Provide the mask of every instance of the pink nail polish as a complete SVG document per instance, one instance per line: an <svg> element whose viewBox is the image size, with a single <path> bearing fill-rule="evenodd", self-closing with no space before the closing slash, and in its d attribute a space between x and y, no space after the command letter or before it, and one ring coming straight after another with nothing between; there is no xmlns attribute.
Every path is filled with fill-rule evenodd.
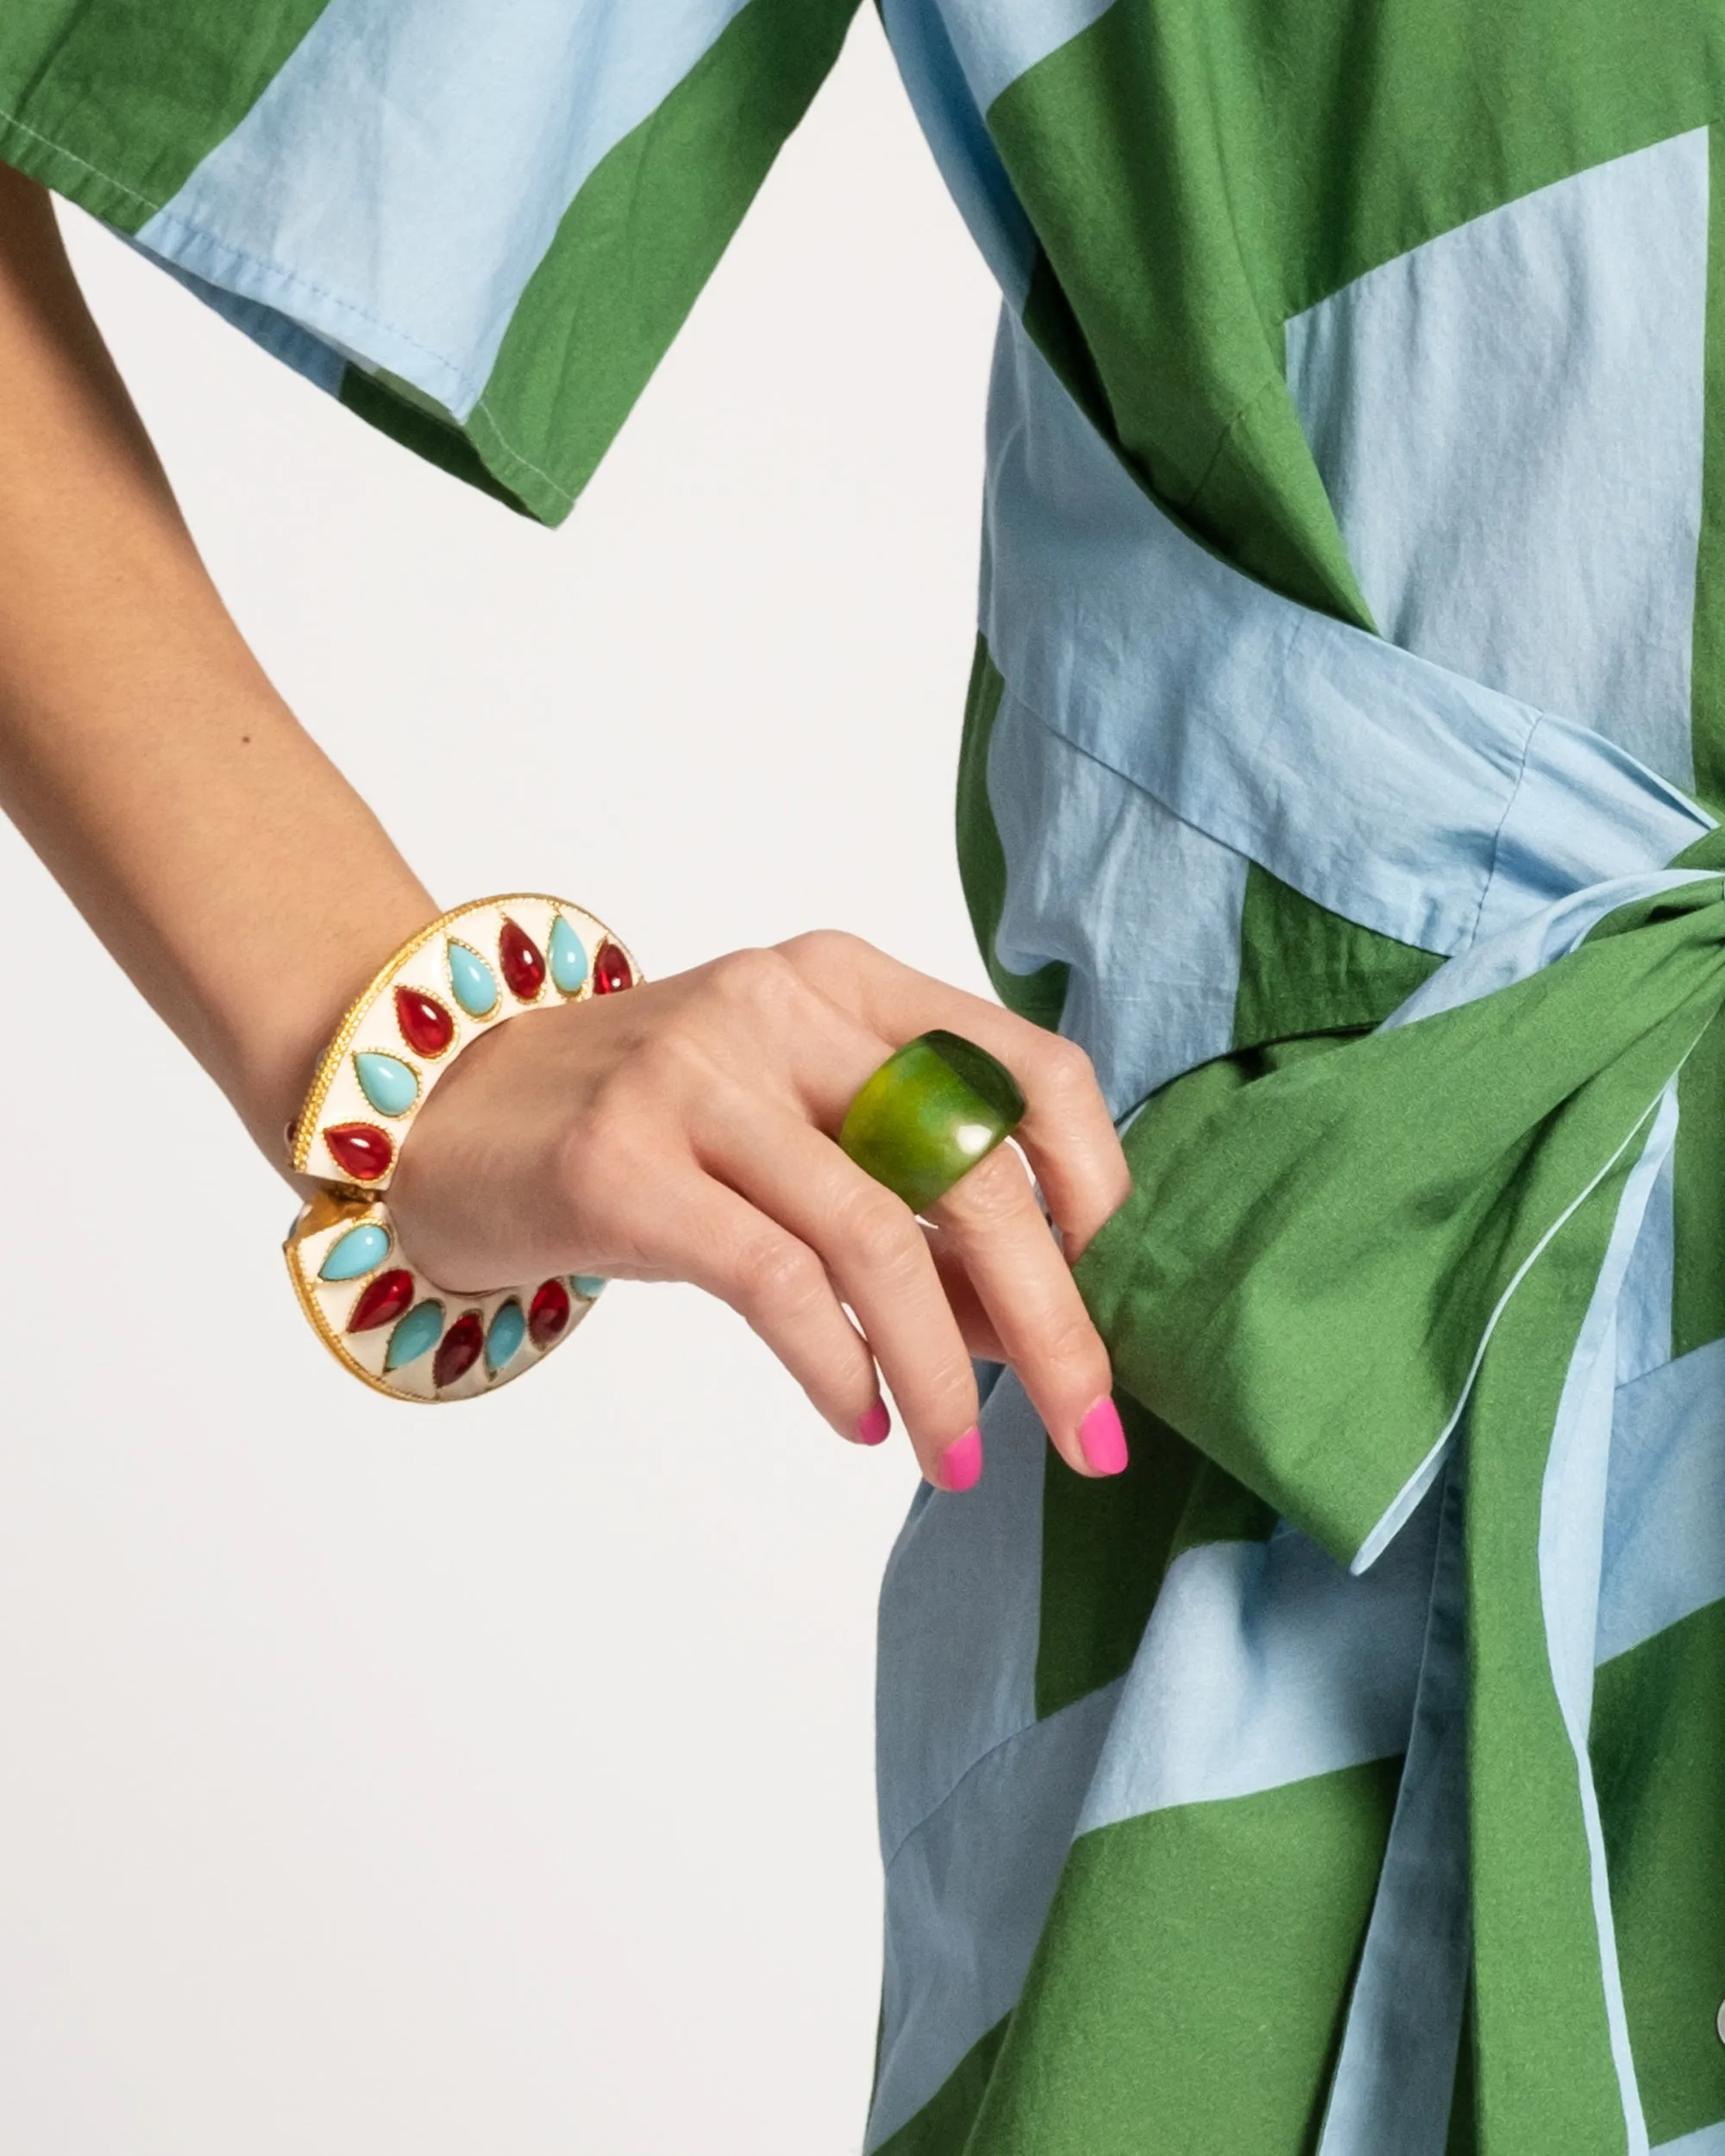
<svg viewBox="0 0 1725 2156"><path fill-rule="evenodd" d="M885 1440L890 1431L891 1424L888 1410L883 1402L877 1401L867 1411L856 1426L855 1442L866 1446L878 1445Z"/></svg>
<svg viewBox="0 0 1725 2156"><path fill-rule="evenodd" d="M945 1449L936 1465L936 1487L954 1493L968 1491L980 1480L983 1464L982 1445L980 1429L974 1426Z"/></svg>
<svg viewBox="0 0 1725 2156"><path fill-rule="evenodd" d="M1113 1476L1123 1471L1128 1463L1128 1451L1120 1417L1111 1397L1105 1396L1092 1406L1080 1423L1078 1435L1082 1455L1093 1472L1099 1476Z"/></svg>

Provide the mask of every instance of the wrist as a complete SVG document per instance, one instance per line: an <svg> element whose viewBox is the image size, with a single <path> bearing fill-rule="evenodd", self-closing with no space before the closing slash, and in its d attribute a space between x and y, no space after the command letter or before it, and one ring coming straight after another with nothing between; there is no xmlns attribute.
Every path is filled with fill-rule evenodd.
<svg viewBox="0 0 1725 2156"><path fill-rule="evenodd" d="M297 1115L324 1050L354 1000L399 947L439 911L430 895L404 869L401 878L373 891L343 921L306 922L292 951L277 950L274 965L248 973L229 990L219 1023L226 1042L203 1057L271 1165L288 1175L286 1131Z"/></svg>

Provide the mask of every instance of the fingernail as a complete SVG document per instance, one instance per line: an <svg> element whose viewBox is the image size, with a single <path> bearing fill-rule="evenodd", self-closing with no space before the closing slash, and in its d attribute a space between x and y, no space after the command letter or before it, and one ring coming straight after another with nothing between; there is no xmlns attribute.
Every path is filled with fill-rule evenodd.
<svg viewBox="0 0 1725 2156"><path fill-rule="evenodd" d="M955 1494L969 1490L980 1480L983 1465L982 1442L980 1428L974 1426L944 1449L936 1463L935 1487Z"/></svg>
<svg viewBox="0 0 1725 2156"><path fill-rule="evenodd" d="M866 1446L877 1445L885 1440L890 1432L891 1423L888 1410L883 1402L876 1401L858 1420L855 1432L855 1442Z"/></svg>
<svg viewBox="0 0 1725 2156"><path fill-rule="evenodd" d="M1089 1468L1098 1476L1113 1476L1123 1471L1128 1463L1128 1451L1120 1417L1112 1398L1105 1396L1094 1404L1080 1422L1078 1432L1081 1450Z"/></svg>

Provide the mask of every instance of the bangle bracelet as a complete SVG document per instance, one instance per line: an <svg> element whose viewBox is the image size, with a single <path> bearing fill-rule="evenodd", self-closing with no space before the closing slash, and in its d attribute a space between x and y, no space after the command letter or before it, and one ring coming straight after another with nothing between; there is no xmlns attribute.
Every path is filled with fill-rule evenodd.
<svg viewBox="0 0 1725 2156"><path fill-rule="evenodd" d="M478 1294L452 1295L423 1276L402 1251L386 1197L405 1137L434 1085L467 1046L510 1017L633 987L641 977L631 954L597 918L566 901L543 895L517 894L473 902L439 917L400 947L349 1008L324 1052L289 1138L292 1167L321 1185L294 1222L284 1249L297 1297L316 1332L346 1369L392 1398L425 1402L474 1398L524 1374L576 1328L605 1283L596 1277L558 1275Z"/></svg>

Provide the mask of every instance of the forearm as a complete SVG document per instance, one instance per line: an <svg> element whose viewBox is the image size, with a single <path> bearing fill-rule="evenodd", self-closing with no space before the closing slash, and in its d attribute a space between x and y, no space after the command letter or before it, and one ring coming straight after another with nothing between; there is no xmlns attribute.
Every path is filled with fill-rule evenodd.
<svg viewBox="0 0 1725 2156"><path fill-rule="evenodd" d="M394 947L436 908L368 809L275 695L221 603L67 266L45 194L0 168L0 802L137 986L220 1085L273 1159L319 1047L347 1001Z"/></svg>

